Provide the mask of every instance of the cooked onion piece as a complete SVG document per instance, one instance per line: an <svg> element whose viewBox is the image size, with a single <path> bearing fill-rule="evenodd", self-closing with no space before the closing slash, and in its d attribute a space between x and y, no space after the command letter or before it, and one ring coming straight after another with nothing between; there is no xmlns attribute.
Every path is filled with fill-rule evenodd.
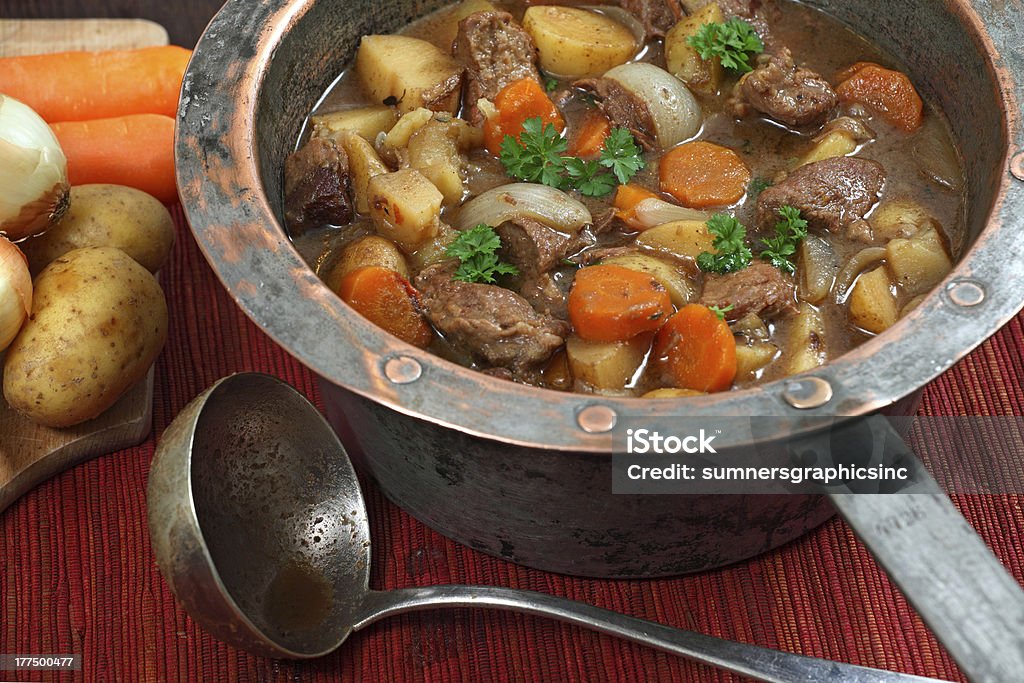
<svg viewBox="0 0 1024 683"><path fill-rule="evenodd" d="M635 208L635 220L636 226L643 230L667 223L679 221L698 221L703 222L712 217L710 213L680 206L657 198L648 198L638 203Z"/></svg>
<svg viewBox="0 0 1024 683"><path fill-rule="evenodd" d="M700 105L682 81L666 71L645 61L620 65L606 72L603 77L613 79L647 105L652 118L658 143L661 148L666 149L692 137L699 132L703 119Z"/></svg>
<svg viewBox="0 0 1024 683"><path fill-rule="evenodd" d="M584 226L593 222L590 211L583 204L557 189L548 186L530 183L513 183L494 188L480 194L464 204L455 222L455 227L460 230L468 230L482 224L496 227L509 220L519 217L529 217L561 232L575 234Z"/></svg>
<svg viewBox="0 0 1024 683"><path fill-rule="evenodd" d="M855 254L845 265L836 277L834 289L836 303L841 304L845 302L851 287L859 274L875 263L886 258L887 250L883 247L868 247Z"/></svg>
<svg viewBox="0 0 1024 683"><path fill-rule="evenodd" d="M815 235L808 235L802 242L799 249L800 259L800 269L798 282L800 299L813 304L819 304L827 297L836 279L838 268L835 252L828 241Z"/></svg>
<svg viewBox="0 0 1024 683"><path fill-rule="evenodd" d="M32 302L32 281L27 261L20 249L4 237L0 235L0 351L6 349L14 339L31 310Z"/></svg>

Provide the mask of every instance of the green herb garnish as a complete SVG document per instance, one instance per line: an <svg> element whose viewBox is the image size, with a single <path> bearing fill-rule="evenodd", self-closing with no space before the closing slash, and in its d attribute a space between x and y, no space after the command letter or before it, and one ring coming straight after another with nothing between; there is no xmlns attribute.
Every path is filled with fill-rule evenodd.
<svg viewBox="0 0 1024 683"><path fill-rule="evenodd" d="M745 242L746 228L735 218L725 213L720 213L711 217L706 223L708 232L715 236L713 245L717 253L703 252L697 256L697 265L702 271L723 274L738 271L748 266L752 259L752 252Z"/></svg>
<svg viewBox="0 0 1024 683"><path fill-rule="evenodd" d="M518 275L518 269L514 266L500 262L496 253L501 246L500 238L493 228L487 225L481 224L468 231L461 232L458 236L446 249L446 255L460 259L460 264L453 276L455 280L473 283L495 283L494 276L503 274Z"/></svg>
<svg viewBox="0 0 1024 683"><path fill-rule="evenodd" d="M764 45L754 29L748 22L735 17L724 23L711 23L702 25L695 35L689 37L686 42L697 51L701 58L707 60L716 57L720 58L722 66L738 73L745 73L753 70L749 60L749 53L759 54L764 50Z"/></svg>
<svg viewBox="0 0 1024 683"><path fill-rule="evenodd" d="M544 85L546 92L551 93L555 91L558 88L559 84L558 80L554 78L548 77L545 81Z"/></svg>
<svg viewBox="0 0 1024 683"><path fill-rule="evenodd" d="M734 309L736 304L729 304L729 305L722 307L712 305L707 307L721 320L725 320L726 313Z"/></svg>
<svg viewBox="0 0 1024 683"><path fill-rule="evenodd" d="M506 135L501 146L500 158L509 175L520 180L539 183L561 189L575 189L587 196L598 197L612 193L618 183L625 184L645 166L641 150L628 130L614 127L603 145L599 161L589 161L564 155L569 145L552 124L544 124L538 116L525 120L518 140L510 135Z"/></svg>
<svg viewBox="0 0 1024 683"><path fill-rule="evenodd" d="M747 194L749 199L756 199L758 195L773 184L769 179L759 176L753 179L749 185Z"/></svg>
<svg viewBox="0 0 1024 683"><path fill-rule="evenodd" d="M790 258L795 255L799 242L807 236L807 221L801 217L800 210L791 206L783 206L777 212L782 219L775 224L775 237L763 239L764 250L760 253L760 258L767 261L784 272L792 274L796 269Z"/></svg>

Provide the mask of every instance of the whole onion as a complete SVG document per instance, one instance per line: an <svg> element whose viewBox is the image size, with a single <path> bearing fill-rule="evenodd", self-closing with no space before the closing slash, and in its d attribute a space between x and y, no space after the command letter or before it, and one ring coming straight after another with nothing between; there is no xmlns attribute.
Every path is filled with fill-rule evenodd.
<svg viewBox="0 0 1024 683"><path fill-rule="evenodd" d="M0 352L7 348L19 332L23 323L31 311L32 301L32 281L27 260L18 247L0 235Z"/></svg>

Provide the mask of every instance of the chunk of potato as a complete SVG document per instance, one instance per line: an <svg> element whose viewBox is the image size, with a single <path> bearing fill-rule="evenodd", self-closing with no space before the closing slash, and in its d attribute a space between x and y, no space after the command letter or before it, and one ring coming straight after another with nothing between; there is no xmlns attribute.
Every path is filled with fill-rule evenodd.
<svg viewBox="0 0 1024 683"><path fill-rule="evenodd" d="M679 307L696 300L697 292L694 284L680 267L649 255L641 254L627 254L602 260L602 264L614 264L633 270L649 274L666 289L674 306Z"/></svg>
<svg viewBox="0 0 1024 683"><path fill-rule="evenodd" d="M397 110L389 106L381 105L333 112L317 115L311 118L313 129L313 137L331 137L338 141L337 134L343 131L351 131L358 134L369 142L373 142L380 133L388 133L398 120Z"/></svg>
<svg viewBox="0 0 1024 683"><path fill-rule="evenodd" d="M579 78L600 76L609 69L629 61L637 51L636 38L630 29L607 16L581 8L549 5L537 5L526 8L523 19L523 26L531 35L539 50L541 68L547 73L562 78Z"/></svg>
<svg viewBox="0 0 1024 683"><path fill-rule="evenodd" d="M416 169L403 169L395 172L376 175L370 179L367 190L370 201L370 216L378 232L383 236L395 242L409 253L438 234L440 210L443 198L439 190Z"/></svg>
<svg viewBox="0 0 1024 683"><path fill-rule="evenodd" d="M952 263L946 252L942 239L934 228L927 227L909 239L900 238L892 239L887 245L887 262L896 282L907 295L914 296L925 293L941 281L952 270Z"/></svg>
<svg viewBox="0 0 1024 683"><path fill-rule="evenodd" d="M370 205L368 191L369 180L374 176L388 172L388 168L382 161L373 147L365 138L351 131L341 131L339 134L341 143L347 154L354 198L357 212L365 215L369 213Z"/></svg>
<svg viewBox="0 0 1024 683"><path fill-rule="evenodd" d="M573 334L566 341L566 349L570 369L577 383L588 389L612 393L628 393L627 387L642 364L651 344L652 335L644 334L624 342L597 342L585 340Z"/></svg>
<svg viewBox="0 0 1024 683"><path fill-rule="evenodd" d="M428 109L420 107L402 115L397 122L388 133L383 143L392 148L402 148L407 146L412 135L433 119L436 114Z"/></svg>
<svg viewBox="0 0 1024 683"><path fill-rule="evenodd" d="M459 152L455 136L457 132L455 126L432 119L409 138L407 159L409 167L417 170L433 183L442 194L446 204L457 205L461 202L465 191L463 175L463 160Z"/></svg>
<svg viewBox="0 0 1024 683"><path fill-rule="evenodd" d="M364 90L371 100L382 104L394 102L400 112L404 113L422 107L435 111L444 111L454 114L458 106L463 67L448 54L427 41L396 34L363 36L356 56L356 69Z"/></svg>
<svg viewBox="0 0 1024 683"><path fill-rule="evenodd" d="M714 237L708 233L706 222L691 220L669 222L643 231L635 242L642 247L674 256L696 258L702 252L715 252L714 245Z"/></svg>
<svg viewBox="0 0 1024 683"><path fill-rule="evenodd" d="M126 186L107 184L88 184L71 187L70 206L61 220L44 234L24 241L19 245L29 262L32 273L36 274L52 261L77 248L106 246L119 248L152 273L158 271L166 262L175 239L175 231L173 221L167 208L156 198L140 190Z"/></svg>
<svg viewBox="0 0 1024 683"><path fill-rule="evenodd" d="M447 247L460 235L459 231L442 221L438 227L438 231L434 238L422 245L413 253L409 254L409 262L417 272L429 266L444 260L452 258L446 253Z"/></svg>
<svg viewBox="0 0 1024 683"><path fill-rule="evenodd" d="M863 330L876 334L883 332L894 324L898 318L896 299L889 276L885 267L880 267L861 275L857 280L847 300L849 315L852 323Z"/></svg>
<svg viewBox="0 0 1024 683"><path fill-rule="evenodd" d="M717 57L705 61L694 48L687 41L698 32L703 25L714 23L724 23L724 17L717 3L712 2L677 23L666 36L664 46L667 70L685 83L692 92L707 96L713 96L718 93L723 77L722 61Z"/></svg>
<svg viewBox="0 0 1024 683"><path fill-rule="evenodd" d="M834 130L819 138L809 152L798 161L797 167L830 158L846 156L855 152L858 144L846 130Z"/></svg>
<svg viewBox="0 0 1024 683"><path fill-rule="evenodd" d="M934 224L934 220L925 208L913 201L897 199L884 201L875 208L869 219L875 238L881 241L888 241L895 238L910 238L925 227Z"/></svg>
<svg viewBox="0 0 1024 683"><path fill-rule="evenodd" d="M358 239L346 245L324 279L326 283L333 291L338 292L341 281L348 274L362 267L371 266L379 266L395 271L407 279L409 278L409 270L405 257L392 241L374 235L370 235Z"/></svg>
<svg viewBox="0 0 1024 683"><path fill-rule="evenodd" d="M737 382L755 378L757 372L769 364L777 357L779 350L774 344L766 343L757 343L750 345L738 343L736 347L736 362L737 366L736 375Z"/></svg>
<svg viewBox="0 0 1024 683"><path fill-rule="evenodd" d="M105 246L75 249L55 259L35 278L32 314L5 354L2 390L10 406L34 422L52 427L67 427L96 417L113 405L127 389L143 378L162 348L167 337L167 308L162 290L152 274L120 249Z"/></svg>
<svg viewBox="0 0 1024 683"><path fill-rule="evenodd" d="M783 349L783 359L786 365L787 374L795 374L809 370L824 364L828 358L824 321L819 310L807 303L801 303L795 317L790 321L788 338Z"/></svg>

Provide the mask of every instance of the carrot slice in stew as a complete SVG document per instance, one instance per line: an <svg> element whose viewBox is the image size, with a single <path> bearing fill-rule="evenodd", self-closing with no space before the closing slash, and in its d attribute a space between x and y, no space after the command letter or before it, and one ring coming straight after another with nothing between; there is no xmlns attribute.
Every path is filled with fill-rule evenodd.
<svg viewBox="0 0 1024 683"><path fill-rule="evenodd" d="M592 341L612 342L628 340L642 333L657 330L673 310L669 295L665 288L648 274L609 264L586 267L577 272L568 299L569 319L580 338Z"/></svg>
<svg viewBox="0 0 1024 683"><path fill-rule="evenodd" d="M908 133L916 131L922 125L923 111L923 102L908 77L901 72L885 68L873 63L858 63L840 73L840 77L853 70L835 89L842 102L859 102L871 107L885 120L896 128Z"/></svg>
<svg viewBox="0 0 1024 683"><path fill-rule="evenodd" d="M694 141L677 146L662 157L659 169L661 190L671 195L688 207L701 208L733 204L744 196L751 180L751 171L734 151L726 147L703 141Z"/></svg>
<svg viewBox="0 0 1024 683"><path fill-rule="evenodd" d="M730 387L736 375L736 349L734 337L726 322L705 306L697 304L688 304L675 313L656 334L652 350L651 363L664 382L678 388L706 392L722 391Z"/></svg>
<svg viewBox="0 0 1024 683"><path fill-rule="evenodd" d="M567 153L571 156L587 159L595 159L599 157L606 139L611 132L611 125L607 117L596 110L591 110L584 118L581 124L571 137Z"/></svg>
<svg viewBox="0 0 1024 683"><path fill-rule="evenodd" d="M616 215L630 227L636 230L642 230L645 226L639 222L636 213L638 204L647 199L658 198L657 194L641 186L631 183L626 185L620 185L616 193L613 204L616 209Z"/></svg>
<svg viewBox="0 0 1024 683"><path fill-rule="evenodd" d="M544 125L551 124L561 133L565 127L565 122L561 114L538 82L531 78L526 78L511 83L499 92L494 103L498 114L487 119L484 125L485 146L492 155L499 156L500 147L506 135L511 135L518 140L524 123L527 119L539 117Z"/></svg>
<svg viewBox="0 0 1024 683"><path fill-rule="evenodd" d="M418 293L407 280L395 271L380 266L366 266L350 272L339 282L337 294L365 318L402 340L422 348L428 346L433 338L433 330L420 311Z"/></svg>

